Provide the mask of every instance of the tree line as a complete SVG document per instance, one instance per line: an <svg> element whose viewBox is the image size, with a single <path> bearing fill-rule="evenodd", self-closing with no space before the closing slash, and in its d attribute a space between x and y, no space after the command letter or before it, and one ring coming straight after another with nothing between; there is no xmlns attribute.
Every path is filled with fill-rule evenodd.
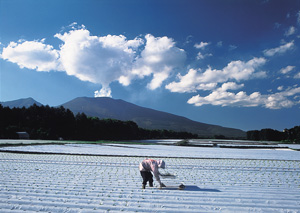
<svg viewBox="0 0 300 213"><path fill-rule="evenodd" d="M197 138L198 135L186 132L177 132L170 130L151 130L140 128L134 121L122 121L114 119L100 119L97 117L89 117L83 113L79 113L75 116L69 109L65 109L63 106L59 107L40 106L34 105L28 108L15 108L3 107L0 103L0 138L11 139L19 138L16 132L26 132L30 135L30 139L56 140L60 138L67 140L86 140L90 141L105 140L135 140L146 139L179 138L187 139L190 138Z"/></svg>
<svg viewBox="0 0 300 213"><path fill-rule="evenodd" d="M269 129L265 129L248 131L247 134L247 138L248 140L263 141L282 141L296 143L300 143L300 126L296 126L290 129L283 129L285 130L281 132L277 130Z"/></svg>

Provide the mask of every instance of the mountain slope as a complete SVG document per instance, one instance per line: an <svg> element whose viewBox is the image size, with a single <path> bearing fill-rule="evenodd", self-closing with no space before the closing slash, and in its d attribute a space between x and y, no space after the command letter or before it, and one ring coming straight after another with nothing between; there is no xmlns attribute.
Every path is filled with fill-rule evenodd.
<svg viewBox="0 0 300 213"><path fill-rule="evenodd" d="M82 112L89 116L98 117L101 119L106 118L118 119L123 121L130 120L135 122L139 125L137 126L148 129L164 129L178 131L185 131L197 134L200 136L206 136L223 135L227 137L245 137L246 135L244 131L237 129L229 128L193 121L184 117L175 115L168 113L155 110L135 105L122 100L117 100L110 98L94 98L80 97L61 105L69 109L75 114Z"/></svg>
<svg viewBox="0 0 300 213"><path fill-rule="evenodd" d="M3 107L7 107L14 108L12 107L19 108L25 107L27 108L35 104L38 106L42 106L42 104L36 101L32 98L23 98L25 99L20 99L12 101L2 102L0 102L0 103Z"/></svg>

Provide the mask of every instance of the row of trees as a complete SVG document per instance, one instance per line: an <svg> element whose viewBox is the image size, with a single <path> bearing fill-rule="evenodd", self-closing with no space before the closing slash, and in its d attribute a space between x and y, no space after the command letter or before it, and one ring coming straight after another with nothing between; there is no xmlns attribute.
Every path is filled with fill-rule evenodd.
<svg viewBox="0 0 300 213"><path fill-rule="evenodd" d="M197 138L197 135L185 132L176 132L168 130L148 130L140 128L132 121L123 121L112 119L100 119L96 117L87 117L84 113L80 113L75 116L70 110L63 107L56 108L47 106L40 106L34 105L28 108L12 108L0 106L0 138L8 138L12 139L18 137L16 132L25 132L29 133L31 139L48 139L55 140L61 138L68 140L121 140L171 138Z"/></svg>
<svg viewBox="0 0 300 213"><path fill-rule="evenodd" d="M284 141L289 142L300 143L300 126L296 126L290 129L286 129L282 132L275 130L271 129L267 129L248 131L247 134L247 138L248 140L263 141Z"/></svg>

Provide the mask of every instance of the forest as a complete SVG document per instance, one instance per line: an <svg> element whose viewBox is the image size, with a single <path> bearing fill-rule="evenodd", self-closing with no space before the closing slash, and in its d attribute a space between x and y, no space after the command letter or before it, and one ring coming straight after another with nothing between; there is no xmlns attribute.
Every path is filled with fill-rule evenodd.
<svg viewBox="0 0 300 213"><path fill-rule="evenodd" d="M185 139L198 137L198 135L186 132L177 132L170 130L151 130L139 128L135 122L131 121L123 121L112 119L100 119L97 117L89 117L82 113L75 115L68 109L61 107L38 106L34 105L28 108L15 108L3 107L0 103L0 138L5 139L17 139L18 137L17 132L28 132L30 139L53 140L63 139L64 140L86 140L90 141L105 140L129 140L175 138L180 138Z"/></svg>
<svg viewBox="0 0 300 213"><path fill-rule="evenodd" d="M265 129L249 131L247 133L247 138L248 140L263 141L281 141L291 143L300 143L300 126L296 126L290 129L283 129L285 130L281 132L277 130L269 129Z"/></svg>

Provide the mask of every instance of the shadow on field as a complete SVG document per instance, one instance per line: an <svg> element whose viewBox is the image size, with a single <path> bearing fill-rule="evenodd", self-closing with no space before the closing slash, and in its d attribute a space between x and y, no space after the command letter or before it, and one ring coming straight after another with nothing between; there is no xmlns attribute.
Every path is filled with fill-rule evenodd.
<svg viewBox="0 0 300 213"><path fill-rule="evenodd" d="M190 185L186 185L184 190L189 191L198 191L213 192L222 192L219 190L215 189L201 188L197 187L199 186Z"/></svg>
<svg viewBox="0 0 300 213"><path fill-rule="evenodd" d="M183 191L196 191L211 192L221 192L220 190L216 189L200 188L198 186L192 185L186 185ZM167 187L169 186L162 188L164 190L178 190L180 189L176 186Z"/></svg>

